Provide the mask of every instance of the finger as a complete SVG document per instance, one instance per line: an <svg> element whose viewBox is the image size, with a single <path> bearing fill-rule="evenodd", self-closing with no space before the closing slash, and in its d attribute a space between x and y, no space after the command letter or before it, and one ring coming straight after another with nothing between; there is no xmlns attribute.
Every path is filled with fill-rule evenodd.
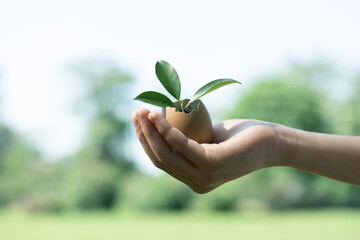
<svg viewBox="0 0 360 240"><path fill-rule="evenodd" d="M134 114L132 118L134 126L135 126L136 134L143 148L149 157L150 159L156 167L164 171L176 179L182 182L192 189L195 193L202 194L207 193L215 189L218 186L210 186L212 187L206 186L207 187L202 186L181 174L181 173L177 172L171 168L159 161L153 152L146 139L139 124L138 118L137 114Z"/></svg>
<svg viewBox="0 0 360 240"><path fill-rule="evenodd" d="M225 122L219 122L213 125L213 141L214 143L218 143L223 142L228 132L226 128L225 127Z"/></svg>
<svg viewBox="0 0 360 240"><path fill-rule="evenodd" d="M132 119L135 127L135 131L138 139L142 146L145 152L156 167L158 167L159 163L159 161L153 152L148 143L141 129L141 126L140 126L137 114L135 112L135 114Z"/></svg>
<svg viewBox="0 0 360 240"><path fill-rule="evenodd" d="M194 182L190 179L175 171L159 161L153 152L144 136L140 126L139 127L137 117L135 114L133 117L133 122L136 130L136 134L142 146L149 157L155 166L164 171L176 179L182 182L192 189L195 192L201 194L206 193L214 189L216 187L209 187L211 188L203 187Z"/></svg>
<svg viewBox="0 0 360 240"><path fill-rule="evenodd" d="M232 137L233 135L237 133L237 129L241 126L242 121L238 119L229 119L231 120L227 120L220 122L216 123L213 128L213 141L216 143L220 143L225 141Z"/></svg>
<svg viewBox="0 0 360 240"><path fill-rule="evenodd" d="M193 140L188 138L179 130L171 126L161 113L157 112L153 112L149 114L149 118L154 124L157 130L170 146L174 148L177 152L181 153L184 157L196 164L199 164L201 160L203 160L205 156L205 152L203 148L200 144Z"/></svg>
<svg viewBox="0 0 360 240"><path fill-rule="evenodd" d="M142 132L141 128L138 124L137 116L135 114L133 117L133 122L136 130L136 134L142 145L142 146L149 157L155 166L164 171L176 179L182 182L192 189L195 192L201 194L206 193L216 188L217 187L203 187L198 184L190 179L175 171L158 160L154 153L153 152Z"/></svg>
<svg viewBox="0 0 360 240"><path fill-rule="evenodd" d="M196 165L189 161L181 155L171 149L171 148L155 128L153 124L148 120L149 111L145 109L138 110L138 114L140 121L140 125L144 136L157 159L165 165L166 165L175 171L180 173L188 178L193 179L199 179L199 170Z"/></svg>

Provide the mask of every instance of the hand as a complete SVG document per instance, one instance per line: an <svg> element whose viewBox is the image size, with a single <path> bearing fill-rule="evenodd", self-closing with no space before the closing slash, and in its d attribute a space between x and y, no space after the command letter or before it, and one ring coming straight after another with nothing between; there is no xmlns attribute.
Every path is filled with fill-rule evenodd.
<svg viewBox="0 0 360 240"><path fill-rule="evenodd" d="M132 120L134 124L137 136L143 148L155 166L163 170L172 176L186 184L194 191L198 193L206 193L231 180L235 179L259 169L269 166L277 165L277 161L280 156L277 150L278 146L278 142L276 129L277 125L270 123L253 120L229 120L215 124L214 129L213 144L200 144L193 140L189 139L181 132L169 124L161 113L155 112L150 113L148 109L140 109L134 115Z"/></svg>

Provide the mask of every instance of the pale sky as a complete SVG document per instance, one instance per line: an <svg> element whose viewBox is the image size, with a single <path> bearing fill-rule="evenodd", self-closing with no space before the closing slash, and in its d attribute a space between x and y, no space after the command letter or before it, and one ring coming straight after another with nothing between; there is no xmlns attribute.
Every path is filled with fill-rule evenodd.
<svg viewBox="0 0 360 240"><path fill-rule="evenodd" d="M178 70L183 86L183 97L191 96L195 90L207 82L217 78L228 77L240 80L244 84L237 89L229 86L204 98L211 114L225 108L235 93L240 94L257 77L285 67L287 62L294 59L305 62L318 58L328 59L349 72L358 70L360 66L360 2L355 0L321 1L304 0L300 1L236 1L184 0L178 1L154 0L110 1L72 0L50 1L0 0L0 94L1 98L0 119L25 136L42 150L47 158L57 158L73 153L79 146L84 132L83 121L73 110L73 102L82 90L79 82L69 70L69 66L82 60L93 59L110 59L116 61L120 67L132 75L137 82L132 90L134 96L145 90L163 90L154 75L154 63L160 59L168 60ZM154 169L143 153L137 153L136 160L145 171ZM132 111L141 106L156 109L141 103L132 103ZM132 140L130 144L134 150L141 147L136 141ZM126 113L130 119L133 112Z"/></svg>

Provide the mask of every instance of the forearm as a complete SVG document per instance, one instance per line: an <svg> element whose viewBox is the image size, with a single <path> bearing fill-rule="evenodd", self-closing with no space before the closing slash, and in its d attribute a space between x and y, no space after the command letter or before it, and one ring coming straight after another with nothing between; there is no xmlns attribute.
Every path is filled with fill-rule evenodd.
<svg viewBox="0 0 360 240"><path fill-rule="evenodd" d="M286 127L280 127L278 137L279 135L281 152L285 153L281 159L280 165L291 167L330 178L358 185L360 185L360 137L332 135L308 132Z"/></svg>

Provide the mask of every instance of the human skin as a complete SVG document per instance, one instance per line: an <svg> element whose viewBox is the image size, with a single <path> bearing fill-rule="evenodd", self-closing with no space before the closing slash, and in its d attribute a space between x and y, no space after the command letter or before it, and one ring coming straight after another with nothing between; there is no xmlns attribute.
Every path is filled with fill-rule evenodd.
<svg viewBox="0 0 360 240"><path fill-rule="evenodd" d="M169 124L160 112L153 112L143 108L136 111L132 118L137 136L144 150L154 165L187 185L196 193L206 193L229 181L233 180L260 169L268 167L281 166L290 167L356 185L360 185L360 137L350 136L342 136L309 132L296 129L277 124L255 120L235 119L223 121L214 125L213 144L200 144L193 140L189 139L181 132Z"/></svg>

